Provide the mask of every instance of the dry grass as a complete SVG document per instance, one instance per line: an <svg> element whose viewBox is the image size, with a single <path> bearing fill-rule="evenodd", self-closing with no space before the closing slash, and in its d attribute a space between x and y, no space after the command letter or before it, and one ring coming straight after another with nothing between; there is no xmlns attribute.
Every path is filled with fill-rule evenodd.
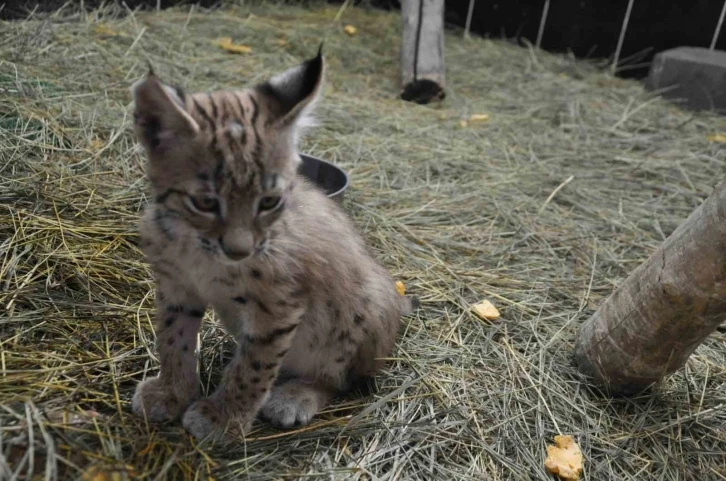
<svg viewBox="0 0 726 481"><path fill-rule="evenodd" d="M645 93L637 83L612 78L589 65L496 41L447 37L449 97L441 107L422 107L397 101L399 20L395 15L354 9L278 7L269 4L207 12L130 13L106 9L87 15L68 10L16 23L0 23L0 454L0 479L20 479L29 468L40 479L156 479L465 479L516 480L549 479L543 468L545 446L555 433L574 434L586 455L586 480L726 480L726 338L716 332L696 352L684 370L665 381L654 393L613 401L595 395L569 363L576 329L598 303L706 197L726 168L723 146L706 141L707 134L726 130L726 118L684 112ZM395 359L377 381L377 394L340 400L305 429L282 433L262 424L235 450L197 447L178 425L148 425L130 414L129 401L137 381L157 371L150 325L152 283L136 244L136 220L146 200L141 158L129 134L129 84L144 73L147 58L162 76L196 90L245 85L283 69L315 51L323 35L330 64L327 94L319 112L323 125L306 139L304 150L341 164L353 177L346 205L384 262L423 300L423 310L405 321ZM203 376L205 390L213 385L231 346L212 318L204 327ZM502 320L487 324L469 314L469 305L487 297L502 309ZM209 43L222 34L254 48L251 55L233 56ZM490 122L461 127L458 122L474 113L490 114ZM341 32L345 22L359 27L355 38Z"/></svg>

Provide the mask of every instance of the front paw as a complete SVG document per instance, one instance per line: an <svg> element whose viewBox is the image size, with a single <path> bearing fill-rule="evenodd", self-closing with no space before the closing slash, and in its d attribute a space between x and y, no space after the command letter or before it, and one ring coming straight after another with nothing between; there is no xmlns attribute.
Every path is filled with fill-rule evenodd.
<svg viewBox="0 0 726 481"><path fill-rule="evenodd" d="M154 422L160 422L174 420L180 417L194 400L198 397L198 393L192 393L182 396L174 392L171 386L157 377L142 381L138 385L132 400L132 409L135 414Z"/></svg>
<svg viewBox="0 0 726 481"><path fill-rule="evenodd" d="M182 423L184 427L191 435L200 440L205 439L213 441L231 441L242 436L250 430L251 426L251 421L245 421L238 418L234 418L223 415L223 410L210 399L202 399L191 405L184 414L182 419Z"/></svg>
<svg viewBox="0 0 726 481"><path fill-rule="evenodd" d="M320 404L320 395L312 388L292 382L275 387L272 392L270 397L261 409L260 416L275 425L284 428L290 428L294 426L304 426L308 424L321 407Z"/></svg>

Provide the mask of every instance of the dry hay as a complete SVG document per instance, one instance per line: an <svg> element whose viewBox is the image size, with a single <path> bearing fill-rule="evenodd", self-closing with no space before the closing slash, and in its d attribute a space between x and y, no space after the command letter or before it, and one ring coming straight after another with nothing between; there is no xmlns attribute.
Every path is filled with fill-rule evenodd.
<svg viewBox="0 0 726 481"><path fill-rule="evenodd" d="M264 4L211 11L170 10L160 13L131 13L108 8L86 15L70 9L21 22L0 24L0 401L0 479L32 467L39 479L167 479L297 479L548 479L543 466L546 444L556 433L573 434L586 458L586 479L726 480L726 352L723 333L714 333L696 352L684 370L666 380L654 393L608 401L581 381L569 358L578 324L706 197L726 168L723 147L706 136L726 129L726 118L685 112L644 92L636 82L616 79L587 64L498 41L463 39L458 31L446 37L449 97L442 107L423 107L397 101L398 16L358 9L302 8ZM374 395L340 400L306 428L284 433L261 423L239 448L223 450L194 445L177 424L148 425L130 414L129 401L138 380L155 373L150 274L136 247L136 220L146 199L141 158L129 134L129 84L144 73L147 58L162 76L192 89L239 86L262 79L313 53L325 35L330 79L320 115L323 124L305 140L304 150L343 165L353 177L346 205L383 261L423 299L423 310L404 321L399 346ZM211 318L203 330L203 388L213 386L232 346ZM468 306L486 297L502 310L502 318L492 324L472 316ZM210 43L222 35L253 48L250 55L229 55ZM485 112L490 120L461 127L460 120ZM355 38L341 32L348 22L359 29Z"/></svg>

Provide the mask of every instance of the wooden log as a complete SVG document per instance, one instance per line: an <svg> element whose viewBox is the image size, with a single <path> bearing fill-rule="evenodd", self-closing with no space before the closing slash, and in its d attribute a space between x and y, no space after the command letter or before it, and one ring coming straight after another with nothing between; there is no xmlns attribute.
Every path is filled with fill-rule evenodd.
<svg viewBox="0 0 726 481"><path fill-rule="evenodd" d="M580 328L575 349L575 360L579 369L613 394L632 394L643 390L683 366L688 358L700 343L726 319L726 181L722 181L714 190L710 197L690 215L650 257L638 267Z"/></svg>
<svg viewBox="0 0 726 481"><path fill-rule="evenodd" d="M434 100L442 100L445 96L445 71L443 50L444 42L444 0L403 0L401 7L403 27L401 50L401 69L402 89L401 96L403 100L424 104L428 103Z"/></svg>

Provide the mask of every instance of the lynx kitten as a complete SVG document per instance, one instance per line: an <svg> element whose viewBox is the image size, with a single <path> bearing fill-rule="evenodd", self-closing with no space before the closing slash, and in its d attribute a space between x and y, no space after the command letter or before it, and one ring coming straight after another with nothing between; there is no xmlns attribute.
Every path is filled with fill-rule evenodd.
<svg viewBox="0 0 726 481"><path fill-rule="evenodd" d="M156 422L181 417L185 428L197 438L228 439L248 431L257 414L283 427L307 423L335 394L345 390L356 379L374 373L392 350L401 316L413 311L417 300L399 295L389 274L374 260L342 209L298 174L299 157L296 150L298 132L321 91L324 63L321 52L316 57L248 90L190 94L163 84L153 72L133 87L135 134L146 151L153 198L140 223L141 246L155 274L157 287L156 338L161 367L160 376L139 383L132 402L134 412ZM213 305L225 328L237 341L236 355L226 367L220 384L211 396L201 399L197 363L197 336L206 307Z"/></svg>

